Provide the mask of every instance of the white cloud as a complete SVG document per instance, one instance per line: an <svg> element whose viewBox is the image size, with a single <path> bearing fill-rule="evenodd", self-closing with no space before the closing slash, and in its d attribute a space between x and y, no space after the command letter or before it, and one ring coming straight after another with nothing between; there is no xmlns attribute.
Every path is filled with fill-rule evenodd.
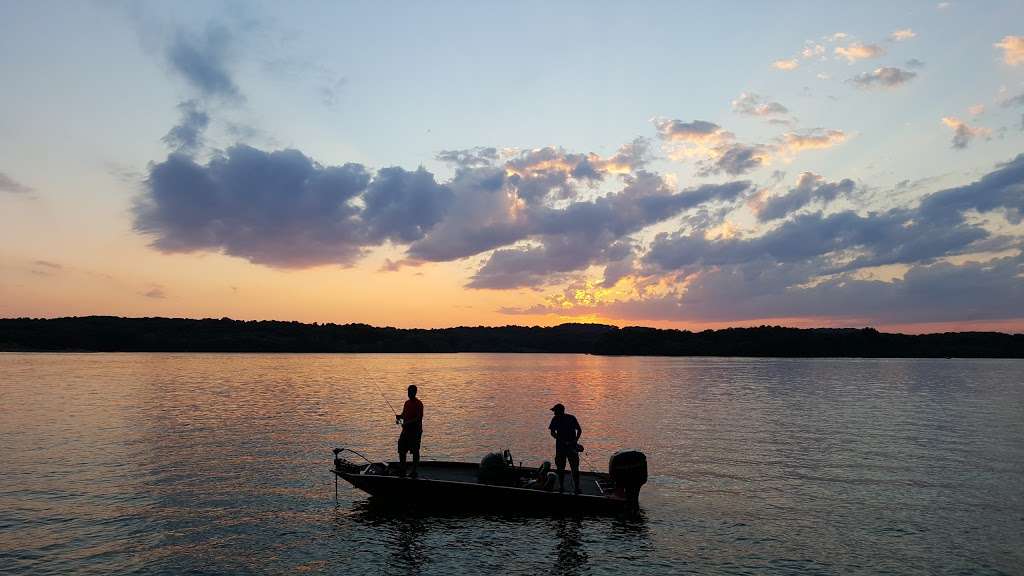
<svg viewBox="0 0 1024 576"><path fill-rule="evenodd" d="M838 46L833 50L837 56L844 58L850 63L865 59L876 58L884 54L884 49L878 45L872 44L864 44L857 41L846 46Z"/></svg>
<svg viewBox="0 0 1024 576"><path fill-rule="evenodd" d="M795 59L781 59L773 62L772 67L779 70L787 70L785 71L793 70L799 67L799 62Z"/></svg>
<svg viewBox="0 0 1024 576"><path fill-rule="evenodd" d="M916 37L916 33L910 28L906 28L904 29L900 29L893 32L889 35L889 39L893 41L902 41L911 39Z"/></svg>
<svg viewBox="0 0 1024 576"><path fill-rule="evenodd" d="M1024 36L1007 35L999 42L993 45L1003 50L1003 58L1005 63L1012 66L1020 64L1024 64Z"/></svg>
<svg viewBox="0 0 1024 576"><path fill-rule="evenodd" d="M804 59L817 58L823 57L826 51L825 47L823 45L814 43L808 43L801 52L801 55Z"/></svg>

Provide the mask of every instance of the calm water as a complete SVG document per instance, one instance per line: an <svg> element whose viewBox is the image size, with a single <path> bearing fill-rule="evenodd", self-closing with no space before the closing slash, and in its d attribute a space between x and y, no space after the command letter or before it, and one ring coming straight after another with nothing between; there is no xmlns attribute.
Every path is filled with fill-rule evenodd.
<svg viewBox="0 0 1024 576"><path fill-rule="evenodd" d="M111 573L280 574L287 573L444 574L516 571L537 574L875 574L1024 574L1024 362L996 360L832 360L612 358L548 355L380 355L0 354L0 572L23 574ZM529 464L551 457L552 444L546 432L550 404L562 400L583 424L586 463L602 469L612 450L638 446L648 454L652 476L641 497L641 519L449 515L396 515L370 505L366 497L343 484L335 502L329 450L336 444L360 449L378 459L392 459L397 430L374 382L399 406L407 383L418 383L425 406L425 458L477 460L486 452L507 447Z"/></svg>

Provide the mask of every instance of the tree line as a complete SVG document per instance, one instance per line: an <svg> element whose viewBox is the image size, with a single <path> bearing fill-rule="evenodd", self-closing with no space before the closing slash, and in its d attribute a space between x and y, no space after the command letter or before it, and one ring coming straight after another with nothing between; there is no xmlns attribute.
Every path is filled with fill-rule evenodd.
<svg viewBox="0 0 1024 576"><path fill-rule="evenodd" d="M1024 335L992 332L966 332L912 335L879 332L872 328L826 328L802 329L773 326L696 331L612 326L596 324L564 324L550 327L522 326L404 329L356 324L308 323L280 321L245 321L226 319L131 318L91 316L47 319L0 319L0 351L166 352L280 352L365 353L537 352L612 355L795 357L991 357L1024 358Z"/></svg>

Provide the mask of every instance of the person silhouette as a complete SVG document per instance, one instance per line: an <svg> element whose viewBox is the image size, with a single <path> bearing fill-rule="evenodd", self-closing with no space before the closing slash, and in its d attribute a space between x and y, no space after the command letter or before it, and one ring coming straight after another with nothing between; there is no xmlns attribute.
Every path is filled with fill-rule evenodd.
<svg viewBox="0 0 1024 576"><path fill-rule="evenodd" d="M580 494L580 485L578 441L583 431L574 415L565 413L565 407L560 402L550 408L554 415L549 425L550 435L556 439L555 461L558 475L560 493L564 491L564 472L566 461L570 463L575 494Z"/></svg>
<svg viewBox="0 0 1024 576"><path fill-rule="evenodd" d="M416 385L409 385L407 391L409 399L404 404L402 414L396 416L396 422L402 424L402 430L398 440L398 450L402 476L406 476L406 452L412 452L412 467L408 477L417 478L417 468L420 458L420 448L422 433L422 422L424 411L423 403L416 398L418 389Z"/></svg>

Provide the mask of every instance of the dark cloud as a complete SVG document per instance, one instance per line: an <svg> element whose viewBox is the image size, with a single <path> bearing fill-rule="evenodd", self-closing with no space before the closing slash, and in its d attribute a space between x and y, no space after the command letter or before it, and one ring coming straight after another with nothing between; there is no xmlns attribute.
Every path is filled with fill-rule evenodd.
<svg viewBox="0 0 1024 576"><path fill-rule="evenodd" d="M165 299L167 296L165 290L160 286L154 286L140 294L146 298L157 299Z"/></svg>
<svg viewBox="0 0 1024 576"><path fill-rule="evenodd" d="M945 189L926 196L917 206L861 215L849 210L829 215L818 213L800 215L758 237L709 239L702 230L659 235L642 259L645 267L640 274L685 278L686 291L606 305L599 312L619 318L663 318L716 321L795 316L861 317L890 322L910 322L1019 317L1024 285L1021 279L1024 243L1019 235L998 235L974 222L970 213L1002 213L1012 225L1024 221L1024 153L968 185ZM888 264L907 265L904 277L891 281L871 280L859 275L861 270ZM948 256L1015 251L1015 256L956 263L945 260ZM849 192L854 184L841 180L822 193L828 198ZM822 182L816 178L801 189L814 191Z"/></svg>
<svg viewBox="0 0 1024 576"><path fill-rule="evenodd" d="M910 263L963 252L974 242L989 237L983 228L963 224L949 227L927 222L915 222L910 212L898 211L863 216L849 210L825 216L819 213L800 215L763 235L750 238L707 239L702 232L665 234L658 237L645 257L646 262L663 271L677 270L697 266L714 266L743 264L766 258L783 263L814 263L818 273L829 273L845 269L900 263ZM848 252L858 254L852 261L843 261Z"/></svg>
<svg viewBox="0 0 1024 576"><path fill-rule="evenodd" d="M205 96L215 96L240 99L241 95L228 70L228 60L233 39L229 28L211 23L202 34L197 34L180 31L168 48L166 56L173 69L184 77L188 82Z"/></svg>
<svg viewBox="0 0 1024 576"><path fill-rule="evenodd" d="M762 221L768 221L781 218L815 201L830 202L839 196L851 193L854 187L854 182L848 178L837 182L828 182L821 176L808 172L800 174L796 186L783 195L770 197L766 199L757 211L758 219Z"/></svg>
<svg viewBox="0 0 1024 576"><path fill-rule="evenodd" d="M58 270L64 268L60 264L45 260L34 260L33 265L53 270Z"/></svg>
<svg viewBox="0 0 1024 576"><path fill-rule="evenodd" d="M606 282L614 282L624 269L632 267L634 248L626 239L629 235L678 215L688 209L715 202L734 202L750 189L750 182L740 181L717 185L706 185L676 193L672 192L658 175L642 172L630 179L623 191L590 201L573 203L563 209L543 209L531 213L524 227L524 237L539 237L539 245L498 250L493 252L468 285L475 288L508 288L546 284L560 278L558 274L584 269L592 265L613 265L612 270L605 270Z"/></svg>
<svg viewBox="0 0 1024 576"><path fill-rule="evenodd" d="M915 58L912 58L905 63L906 67L916 69L921 69L925 67L925 62Z"/></svg>
<svg viewBox="0 0 1024 576"><path fill-rule="evenodd" d="M359 256L366 242L365 228L359 217L359 210L350 201L366 189L371 177L362 165L321 166L295 149L269 153L242 145L236 145L202 165L182 154L172 154L163 162L151 165L145 185L146 193L135 205L135 230L153 237L152 246L164 252L220 251L258 263L280 267L304 267L330 263L349 264Z"/></svg>
<svg viewBox="0 0 1024 576"><path fill-rule="evenodd" d="M1024 153L1007 162L997 165L996 169L971 184L947 189L930 194L923 199L918 210L921 216L929 221L945 225L962 223L966 212L971 211L986 212L1001 211L1012 224L1020 223L1024 215Z"/></svg>
<svg viewBox="0 0 1024 576"><path fill-rule="evenodd" d="M892 323L987 320L1024 317L1020 303L1024 301L1024 244L1020 235L994 233L973 222L972 213L1003 214L1013 225L1024 221L1024 153L968 185L945 189L926 196L917 206L862 215L852 212L803 214L758 237L709 239L702 231L659 235L642 261L646 267L638 271L640 283L666 279L671 290L652 296L639 293L629 300L577 306L571 295L551 299L548 304L506 311L510 313L588 313L629 320L745 321L770 318L809 317ZM891 280L873 279L863 271L886 264L904 264L903 276ZM983 254L1012 254L994 257Z"/></svg>
<svg viewBox="0 0 1024 576"><path fill-rule="evenodd" d="M481 253L495 248L513 243L525 237L527 231L525 220L521 217L523 208L513 194L509 193L504 168L489 168L463 169L446 185L454 195L454 199L445 218L426 237L411 244L408 249L409 257L430 261L449 261Z"/></svg>
<svg viewBox="0 0 1024 576"><path fill-rule="evenodd" d="M862 88L884 87L889 88L899 86L908 82L917 76L916 72L893 67L880 67L871 72L866 72L853 77L850 82Z"/></svg>
<svg viewBox="0 0 1024 576"><path fill-rule="evenodd" d="M178 108L181 114L181 119L178 125L172 127L161 140L174 150L182 153L189 154L196 152L202 147L202 136L210 121L209 115L203 110L198 102L193 99L179 103Z"/></svg>
<svg viewBox="0 0 1024 576"><path fill-rule="evenodd" d="M399 167L390 167L379 171L363 197L365 207L362 213L362 220L366 223L369 240L377 242L389 239L396 243L406 244L423 238L426 232L444 217L455 196L449 189L436 183L432 174L421 168L414 172L406 171Z"/></svg>
<svg viewBox="0 0 1024 576"><path fill-rule="evenodd" d="M702 162L699 166L697 172L697 176L706 176L723 173L733 176L745 174L762 166L764 157L768 154L768 149L760 145L752 145L733 143L722 147L718 150L719 154L716 158Z"/></svg>
<svg viewBox="0 0 1024 576"><path fill-rule="evenodd" d="M0 172L0 191L16 194L29 194L35 190L31 187L27 186L17 181L3 172Z"/></svg>
<svg viewBox="0 0 1024 576"><path fill-rule="evenodd" d="M805 271L789 266L767 265L760 267L724 267L707 270L691 278L685 295L671 295L613 303L592 310L611 317L633 320L679 320L724 322L775 318L814 317L872 323L905 323L1010 319L1024 317L1020 304L1024 299L1024 282L1019 281L1024 269L1021 256L982 262L969 262L959 265L941 262L911 266L902 278L889 281L862 279L843 275L809 286L799 284L798 279L805 276ZM553 312L549 307L532 313Z"/></svg>

